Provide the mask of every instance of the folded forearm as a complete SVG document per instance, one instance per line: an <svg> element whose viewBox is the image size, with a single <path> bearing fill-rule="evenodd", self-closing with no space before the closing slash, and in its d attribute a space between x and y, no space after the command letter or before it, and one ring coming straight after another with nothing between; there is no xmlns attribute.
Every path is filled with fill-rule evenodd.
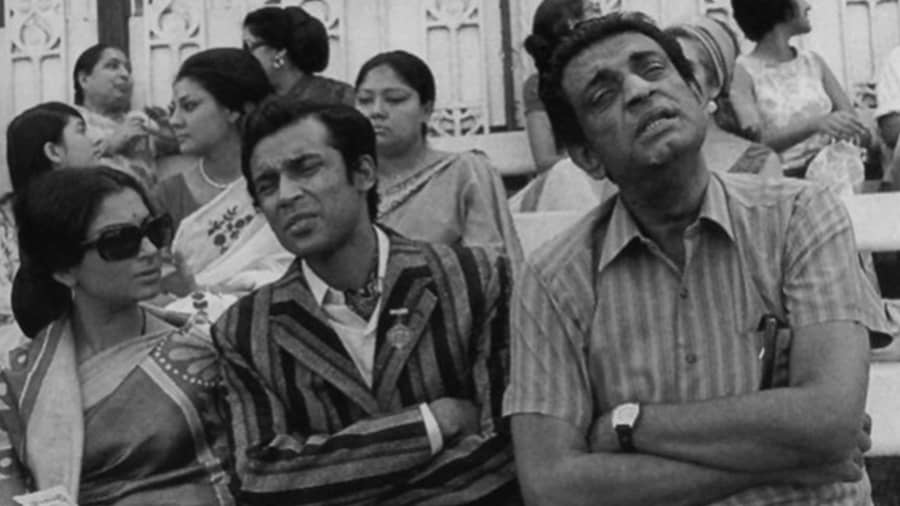
<svg viewBox="0 0 900 506"><path fill-rule="evenodd" d="M724 471L648 455L603 454L574 455L550 469L540 470L534 480L522 479L523 489L530 505L592 505L601 503L608 506L695 505L705 505L754 487L766 484L766 477L761 474L739 473Z"/></svg>
<svg viewBox="0 0 900 506"><path fill-rule="evenodd" d="M635 442L640 452L727 470L751 472L778 469L791 469L844 458L855 446L855 432L841 419L848 418L841 409L819 399L817 393L796 388L785 388L742 396L718 399L690 404L646 406L635 434ZM862 415L861 410L858 417L861 425Z"/></svg>
<svg viewBox="0 0 900 506"><path fill-rule="evenodd" d="M286 434L277 435L264 443L253 443L237 450L243 457L238 459L238 474L241 480L243 496L264 502L276 499L304 502L327 491L327 498L334 499L344 496L358 498L374 497L394 487L419 467L424 467L431 459L431 449L424 422L417 406L398 413L358 422L333 435L311 435L304 438Z"/></svg>

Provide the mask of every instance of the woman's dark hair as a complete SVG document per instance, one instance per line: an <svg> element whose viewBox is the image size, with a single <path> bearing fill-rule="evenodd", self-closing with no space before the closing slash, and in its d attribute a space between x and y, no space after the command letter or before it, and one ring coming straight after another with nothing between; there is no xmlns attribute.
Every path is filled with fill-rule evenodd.
<svg viewBox="0 0 900 506"><path fill-rule="evenodd" d="M299 70L311 74L323 71L329 64L330 49L327 31L323 23L317 18L308 14L302 7L264 7L249 13L244 19L243 26L253 35L263 41L266 45L278 50L285 49L289 59Z"/></svg>
<svg viewBox="0 0 900 506"><path fill-rule="evenodd" d="M752 41L757 42L773 29L778 23L790 20L795 15L792 0L732 0L731 2L734 18L746 37Z"/></svg>
<svg viewBox="0 0 900 506"><path fill-rule="evenodd" d="M53 164L47 157L43 147L48 142L58 143L62 141L63 130L72 118L83 119L77 109L60 102L46 102L33 107L21 113L10 122L6 134L7 149L6 158L13 192L21 192L30 180L41 174L52 170Z"/></svg>
<svg viewBox="0 0 900 506"><path fill-rule="evenodd" d="M690 85L696 85L695 77L690 63L685 56L677 40L661 30L651 18L639 12L625 11L617 11L600 17L587 20L580 23L561 39L560 43L554 51L549 71L541 74L539 88L540 96L546 107L553 131L568 146L584 145L586 140L577 116L574 109L562 87L563 72L570 61L583 51L594 44L623 33L633 32L643 34L656 42L666 54L683 80Z"/></svg>
<svg viewBox="0 0 900 506"><path fill-rule="evenodd" d="M183 62L174 80L175 82L187 78L197 83L214 97L223 106L233 111L244 113L248 104L254 106L274 91L259 61L247 52L236 48L213 48L196 53Z"/></svg>
<svg viewBox="0 0 900 506"><path fill-rule="evenodd" d="M346 167L348 180L359 169L361 156L370 156L377 164L376 143L374 130L370 121L354 108L343 104L328 104L303 101L291 95L278 96L274 95L265 101L247 118L242 135L242 171L249 192L255 203L257 203L256 189L253 181L251 163L253 152L262 140L307 117L317 118L329 132L329 144L340 153ZM367 194L367 206L371 220L375 221L377 216L378 202L377 188L373 186Z"/></svg>
<svg viewBox="0 0 900 506"><path fill-rule="evenodd" d="M408 52L400 50L395 50L377 54L365 62L359 70L355 83L355 88L357 92L370 71L381 66L386 66L392 69L400 79L417 93L421 104L434 104L436 97L436 88L435 79L431 70L427 63L420 58ZM424 138L427 134L429 125L423 124L421 129Z"/></svg>
<svg viewBox="0 0 900 506"><path fill-rule="evenodd" d="M81 245L105 198L128 189L136 191L152 214L155 209L142 185L131 176L120 171L99 166L85 169L65 169L47 172L34 180L15 200L14 211L17 225L22 264L14 282L12 297L13 310L17 322L27 336L32 337L41 329L64 314L71 307L71 291L55 280L52 274L74 267L82 261L85 251Z"/></svg>
<svg viewBox="0 0 900 506"><path fill-rule="evenodd" d="M562 36L570 31L571 24L584 16L583 0L544 0L538 7L533 17L532 33L524 40L524 46L526 50L532 57L539 72L548 70L553 51L558 44Z"/></svg>
<svg viewBox="0 0 900 506"><path fill-rule="evenodd" d="M87 49L80 54L75 63L73 74L74 91L75 93L74 100L76 105L83 105L84 101L84 91L79 81L79 75L83 73L89 75L93 73L94 69L102 57L105 50L110 49L116 49L121 51L121 49L107 44L100 43L92 46Z"/></svg>

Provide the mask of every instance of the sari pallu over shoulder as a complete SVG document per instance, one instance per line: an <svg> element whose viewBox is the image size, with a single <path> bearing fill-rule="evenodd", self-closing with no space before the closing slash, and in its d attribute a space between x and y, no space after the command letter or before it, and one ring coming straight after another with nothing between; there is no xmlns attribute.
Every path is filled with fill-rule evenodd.
<svg viewBox="0 0 900 506"><path fill-rule="evenodd" d="M184 219L177 230L171 250L181 254L194 277L199 291L204 292L209 303L208 316L213 319L240 296L265 284L275 281L283 275L293 260L293 256L281 246L268 223L254 206L242 178L230 185L212 200ZM190 313L194 311L191 296L168 305L169 309Z"/></svg>
<svg viewBox="0 0 900 506"><path fill-rule="evenodd" d="M227 456L227 446L213 404L219 388L215 354L207 339L190 326L179 329L160 327L151 333L128 340L78 365L68 318L59 319L30 341L24 339L3 351L0 375L0 504L12 504L12 496L62 485L82 506L94 504L158 504L172 498L174 493L185 497L177 504L233 504L221 463ZM181 444L175 456L165 442L178 440ZM136 441L133 429L143 423Z"/></svg>

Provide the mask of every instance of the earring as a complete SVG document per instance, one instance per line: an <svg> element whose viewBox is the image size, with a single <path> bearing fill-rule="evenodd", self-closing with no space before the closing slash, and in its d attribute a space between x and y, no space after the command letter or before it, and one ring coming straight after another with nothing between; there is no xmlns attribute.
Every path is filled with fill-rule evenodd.
<svg viewBox="0 0 900 506"><path fill-rule="evenodd" d="M280 69L284 64L284 60L282 56L277 56L273 61L273 67L276 69Z"/></svg>
<svg viewBox="0 0 900 506"><path fill-rule="evenodd" d="M710 101L706 106L706 112L711 115L716 113L718 109L718 106L715 101Z"/></svg>

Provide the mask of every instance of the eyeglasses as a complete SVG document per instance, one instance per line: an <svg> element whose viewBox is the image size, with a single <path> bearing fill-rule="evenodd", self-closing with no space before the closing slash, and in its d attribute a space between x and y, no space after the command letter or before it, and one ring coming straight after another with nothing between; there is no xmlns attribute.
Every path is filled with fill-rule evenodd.
<svg viewBox="0 0 900 506"><path fill-rule="evenodd" d="M102 231L95 240L82 242L81 246L86 249L96 248L100 257L107 261L118 261L132 258L138 255L144 237L148 238L152 244L158 248L162 248L170 244L173 236L173 222L168 213L145 220L141 225L128 224L112 227Z"/></svg>
<svg viewBox="0 0 900 506"><path fill-rule="evenodd" d="M243 49L248 52L251 53L256 49L263 46L267 45L265 41L260 40L254 41L249 43L244 41L243 45Z"/></svg>

